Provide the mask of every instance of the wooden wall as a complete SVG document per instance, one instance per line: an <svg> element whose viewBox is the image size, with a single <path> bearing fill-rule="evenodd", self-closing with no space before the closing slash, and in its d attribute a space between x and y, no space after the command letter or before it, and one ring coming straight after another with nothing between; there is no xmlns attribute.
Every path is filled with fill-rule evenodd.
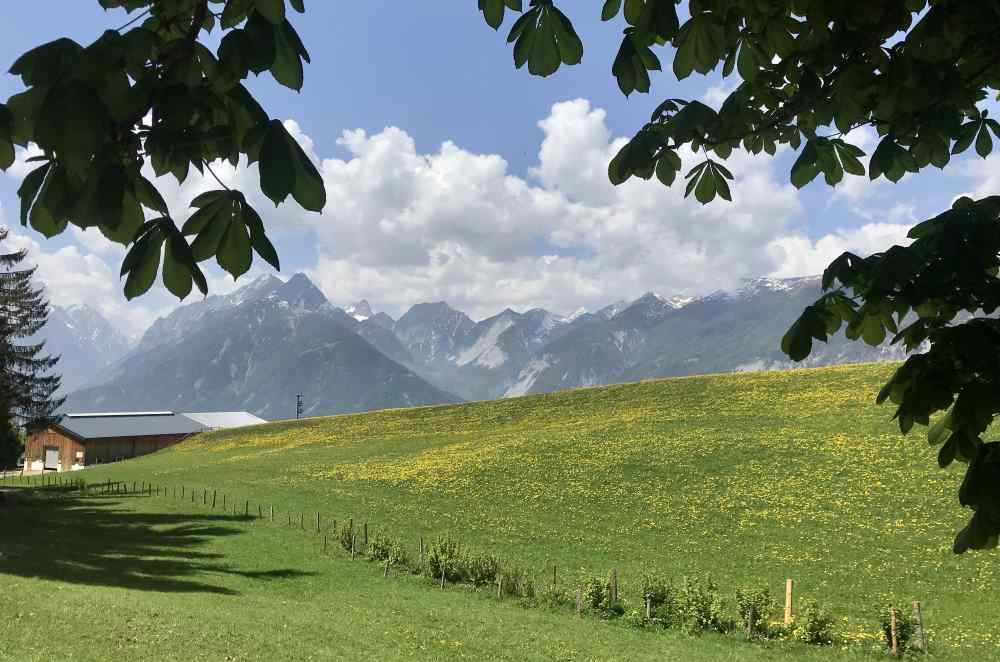
<svg viewBox="0 0 1000 662"><path fill-rule="evenodd" d="M60 471L70 471L73 464L77 463L76 453L85 451L84 445L77 440L55 429L49 428L31 435L27 440L25 453L26 461L44 460L44 447L55 447L59 449Z"/></svg>
<svg viewBox="0 0 1000 662"><path fill-rule="evenodd" d="M110 438L102 439L87 439L86 444L86 465L111 462L126 458L136 457L157 451L177 443L190 435L186 434Z"/></svg>
<svg viewBox="0 0 1000 662"><path fill-rule="evenodd" d="M44 460L44 447L55 447L59 449L60 459L60 471L69 471L75 463L88 465L111 462L152 453L177 443L190 435L182 434L97 439L91 439L81 442L58 430L50 428L31 435L26 444L26 461ZM81 461L77 461L77 452L85 453Z"/></svg>

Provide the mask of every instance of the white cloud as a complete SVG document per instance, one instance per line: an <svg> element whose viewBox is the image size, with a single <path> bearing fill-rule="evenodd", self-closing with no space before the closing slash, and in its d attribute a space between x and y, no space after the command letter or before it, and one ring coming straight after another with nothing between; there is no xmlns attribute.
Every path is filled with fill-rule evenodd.
<svg viewBox="0 0 1000 662"><path fill-rule="evenodd" d="M320 259L312 273L335 302L365 297L396 312L417 301L445 299L477 316L488 315L508 305L520 308L541 305L565 313L581 305L595 306L652 289L667 292L701 291L733 285L738 279L772 271L776 266L767 246L801 209L795 190L773 177L771 159L735 155L726 162L737 178L733 185L734 203L717 201L705 206L684 197L681 185L670 188L637 179L617 188L607 181L607 164L623 142L608 131L604 112L581 99L554 105L550 116L539 124L545 135L537 164L526 179L512 175L501 156L470 153L447 141L433 154L418 154L412 137L392 126L373 136L361 131L345 132L339 142L351 155L348 160L328 159L321 164L330 202L324 215L305 218L317 234ZM686 167L697 161L687 152Z"/></svg>
<svg viewBox="0 0 1000 662"><path fill-rule="evenodd" d="M293 120L285 125L320 167L329 201L323 214L304 213L291 201L276 208L259 193L256 169L220 164L213 168L223 182L244 191L263 215L282 252L281 236L307 233L319 257L308 271L335 303L367 298L378 307L396 315L418 301L445 300L479 318L509 306L522 309L540 305L564 314L583 306L591 309L652 290L668 294L699 293L735 285L739 279L763 274L800 275L817 273L845 247L862 252L882 249L898 236L912 210L904 205L890 211L887 223L873 223L854 231L839 231L815 241L790 229L802 210L798 194L772 159L735 153L726 163L735 176L732 204L719 200L705 206L683 196L683 181L670 188L636 179L616 188L607 181L607 164L624 142L609 131L604 111L581 99L555 104L549 116L538 124L544 134L536 164L525 177L513 174L500 155L472 153L449 141L430 153L418 153L413 137L391 126L375 134L346 130L338 141L348 157L319 159L312 141ZM138 327L177 304L161 289L125 306L116 273L123 251L92 230L73 232L77 247L46 252L36 241L31 248L39 254L40 273L58 292L53 301L102 299L104 310ZM169 176L157 180L174 216L183 220L192 197L218 185L211 176L194 172L182 186ZM211 292L221 293L235 286L214 267L210 274ZM683 151L684 172L701 158Z"/></svg>
<svg viewBox="0 0 1000 662"><path fill-rule="evenodd" d="M837 231L826 235L814 241L803 235L792 235L780 237L771 242L768 248L778 266L769 274L773 277L789 277L820 273L836 258L846 250L861 255L867 255L884 251L893 245L907 245L910 241L905 237L912 224L880 223L870 223L855 229Z"/></svg>

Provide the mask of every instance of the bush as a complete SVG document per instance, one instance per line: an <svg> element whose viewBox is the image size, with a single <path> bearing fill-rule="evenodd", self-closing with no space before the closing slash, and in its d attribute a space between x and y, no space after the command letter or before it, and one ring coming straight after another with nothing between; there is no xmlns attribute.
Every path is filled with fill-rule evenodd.
<svg viewBox="0 0 1000 662"><path fill-rule="evenodd" d="M534 581L527 572L518 566L506 565L498 569L497 574L498 580L502 575L503 581L503 595L517 596L528 599L535 598L535 590Z"/></svg>
<svg viewBox="0 0 1000 662"><path fill-rule="evenodd" d="M650 625L650 621L645 617L645 606L641 609L631 609L626 612L623 617L623 622L626 626L638 629L644 628Z"/></svg>
<svg viewBox="0 0 1000 662"><path fill-rule="evenodd" d="M499 557L488 554L480 554L480 555L469 557L466 561L466 569L468 578L473 584L480 585L489 585L496 584L500 572L501 562Z"/></svg>
<svg viewBox="0 0 1000 662"><path fill-rule="evenodd" d="M768 624L775 609L775 603L768 589L764 588L741 588L737 590L735 595L738 617L744 631L752 637L761 636L768 636Z"/></svg>
<svg viewBox="0 0 1000 662"><path fill-rule="evenodd" d="M527 607L540 607L552 609L562 609L575 606L575 595L564 589L547 583L542 590L532 597L525 599L522 604Z"/></svg>
<svg viewBox="0 0 1000 662"><path fill-rule="evenodd" d="M353 525L353 520L348 521L339 527L338 538L341 545L345 550L350 551L352 548L352 543L355 532Z"/></svg>
<svg viewBox="0 0 1000 662"><path fill-rule="evenodd" d="M408 562L408 556L400 543L396 540L390 538L378 532L370 541L367 551L367 556L370 560L377 561L388 561L390 565L406 565Z"/></svg>
<svg viewBox="0 0 1000 662"><path fill-rule="evenodd" d="M801 599L799 610L795 618L791 633L792 638L803 643L818 645L828 645L834 642L835 634L833 628L835 620L831 613L821 607L814 599Z"/></svg>
<svg viewBox="0 0 1000 662"><path fill-rule="evenodd" d="M608 604L607 588L605 582L599 578L595 577L586 577L582 583L582 609L590 611L602 611Z"/></svg>
<svg viewBox="0 0 1000 662"><path fill-rule="evenodd" d="M450 538L446 538L432 543L427 553L427 562L432 577L439 579L443 574L446 580L452 582L464 581L467 577L466 567L458 542Z"/></svg>
<svg viewBox="0 0 1000 662"><path fill-rule="evenodd" d="M711 577L707 576L683 577L676 589L677 595L675 621L681 624L691 633L712 630L720 632L729 632L733 627L733 622L725 615L725 607L717 586Z"/></svg>
<svg viewBox="0 0 1000 662"><path fill-rule="evenodd" d="M914 630L912 620L900 610L896 608L896 635L899 653L904 653L907 649ZM890 607L888 605L880 609L880 623L885 639L886 646L891 649L892 644Z"/></svg>

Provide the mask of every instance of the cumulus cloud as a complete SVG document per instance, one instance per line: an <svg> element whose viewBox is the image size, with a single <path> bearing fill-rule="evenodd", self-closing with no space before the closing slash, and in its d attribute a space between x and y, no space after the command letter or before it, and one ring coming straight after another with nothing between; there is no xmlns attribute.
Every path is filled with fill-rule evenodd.
<svg viewBox="0 0 1000 662"><path fill-rule="evenodd" d="M683 189L635 180L616 188L607 181L607 164L624 141L611 135L603 112L582 99L557 104L539 126L544 134L537 163L524 178L512 174L502 156L471 153L448 141L429 155L418 153L413 139L403 130L391 127L371 136L363 131L345 131L339 142L351 155L346 159L326 159L321 163L329 201L325 214L305 219L317 234L320 257L312 273L334 300L344 301L363 296L397 312L416 301L445 299L477 316L489 315L504 307L544 306L560 312L599 304L648 291L689 292L732 286L738 279L773 271L775 257L766 247L801 210L796 191L774 177L771 160L734 155L727 164L736 176L733 204L720 201L704 206L683 197ZM697 162L693 155L685 153L687 167Z"/></svg>
<svg viewBox="0 0 1000 662"><path fill-rule="evenodd" d="M863 256L884 251L892 245L906 245L911 241L905 236L913 224L883 223L869 223L855 229L835 231L814 241L804 235L790 235L777 238L769 244L768 251L779 266L770 273L774 277L792 277L808 274L817 274L822 272L828 264L846 250Z"/></svg>
<svg viewBox="0 0 1000 662"><path fill-rule="evenodd" d="M445 300L479 318L509 306L521 310L539 305L564 314L583 306L591 309L651 290L667 294L701 293L734 286L742 278L771 274L792 276L816 273L844 247L861 252L880 250L902 233L908 210L902 206L884 223L873 223L856 230L839 231L816 240L791 229L802 211L798 193L787 181L787 171L773 159L734 153L726 163L735 176L732 203L719 200L705 206L683 196L683 181L671 188L636 179L616 188L607 181L607 164L625 141L608 129L605 112L581 99L555 104L539 125L543 135L536 164L523 175L515 174L501 155L473 153L450 141L427 153L418 152L414 139L401 128L389 127L372 135L360 130L343 132L338 142L343 158L321 158L311 138L291 119L285 124L321 170L329 201L323 214L306 213L290 202L276 208L259 193L256 169L219 164L213 170L225 184L243 190L262 213L287 263L282 237L303 234L311 239L308 272L335 303L367 298L379 308L398 315L415 302ZM32 246L39 254L40 275L60 289L59 300L105 298L104 310L133 320L136 327L176 304L162 290L124 306L116 273L123 250L90 230L74 232L76 246L69 250ZM209 175L194 174L181 186L168 176L157 181L176 217L183 219L192 197L219 184ZM212 269L209 280L214 294L233 288L232 280ZM702 158L684 151L685 171ZM92 288L76 286L93 278Z"/></svg>

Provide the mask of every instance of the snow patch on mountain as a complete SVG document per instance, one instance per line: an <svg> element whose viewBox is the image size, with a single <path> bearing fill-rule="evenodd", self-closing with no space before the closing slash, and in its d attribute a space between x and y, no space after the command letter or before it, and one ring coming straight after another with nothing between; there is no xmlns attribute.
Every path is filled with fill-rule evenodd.
<svg viewBox="0 0 1000 662"><path fill-rule="evenodd" d="M358 321L362 322L371 318L374 314L367 300L362 300L344 308L344 312Z"/></svg>

